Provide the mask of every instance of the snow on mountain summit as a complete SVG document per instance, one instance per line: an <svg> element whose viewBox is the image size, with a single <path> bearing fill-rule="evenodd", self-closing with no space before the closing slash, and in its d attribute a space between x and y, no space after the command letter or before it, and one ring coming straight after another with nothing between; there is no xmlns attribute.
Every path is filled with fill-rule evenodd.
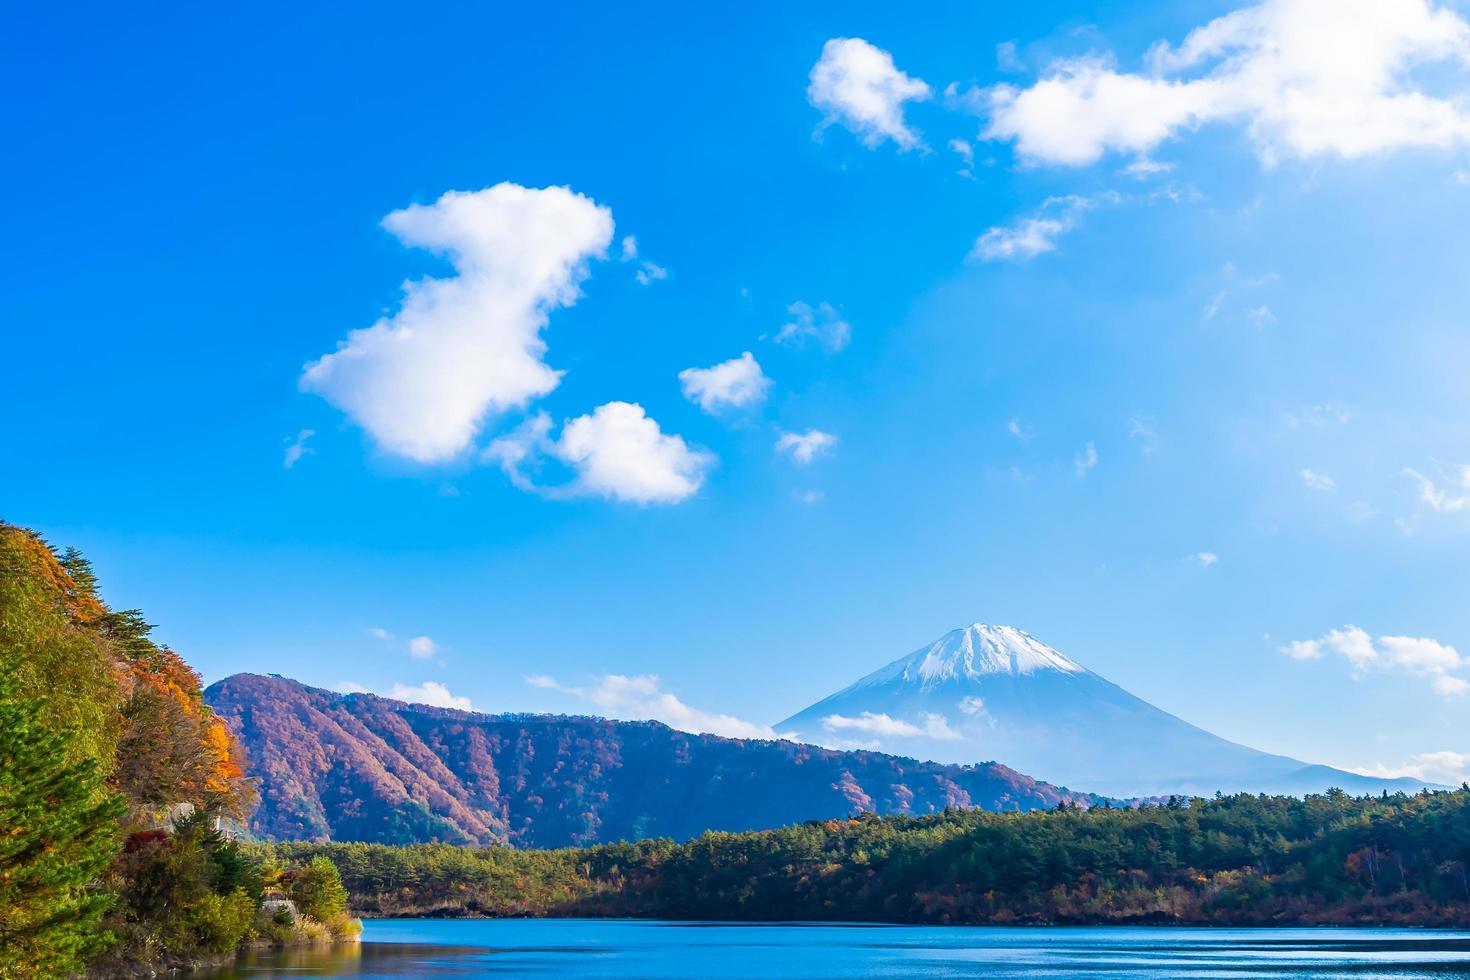
<svg viewBox="0 0 1470 980"><path fill-rule="evenodd" d="M967 627L950 631L932 644L894 662L858 682L857 686L899 680L916 683L925 688L960 680L973 680L991 674L1028 675L1043 671L1054 671L1068 674L1085 672L1085 668L1025 632L1010 626L998 626L976 623Z"/></svg>

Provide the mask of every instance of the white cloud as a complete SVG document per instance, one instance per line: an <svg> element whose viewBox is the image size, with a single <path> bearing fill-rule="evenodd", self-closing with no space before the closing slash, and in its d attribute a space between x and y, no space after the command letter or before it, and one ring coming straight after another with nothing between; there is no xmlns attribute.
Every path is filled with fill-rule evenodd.
<svg viewBox="0 0 1470 980"><path fill-rule="evenodd" d="M640 268L635 274L635 280L641 285L648 285L656 281L660 281L668 278L669 274L667 269L650 261L643 260Z"/></svg>
<svg viewBox="0 0 1470 980"><path fill-rule="evenodd" d="M1010 419L1006 426L1006 431L1023 443L1029 441L1032 435L1032 431L1028 428L1017 418Z"/></svg>
<svg viewBox="0 0 1470 980"><path fill-rule="evenodd" d="M632 235L627 235L621 240L620 255L620 260L626 262L638 259L638 246L636 236Z"/></svg>
<svg viewBox="0 0 1470 980"><path fill-rule="evenodd" d="M407 282L400 310L365 329L353 331L337 350L306 366L300 385L323 396L363 426L385 451L425 464L449 460L469 448L488 414L520 407L557 387L561 374L544 363L545 344L540 335L551 310L575 303L590 259L604 255L613 235L611 211L564 187L534 189L505 182L476 192L448 192L431 205L415 205L389 214L382 224L405 244L447 256L456 271L454 277Z"/></svg>
<svg viewBox="0 0 1470 980"><path fill-rule="evenodd" d="M1268 306L1263 304L1245 310L1246 316L1257 329L1263 329L1278 322L1278 318Z"/></svg>
<svg viewBox="0 0 1470 980"><path fill-rule="evenodd" d="M395 699L412 703L468 711L473 710L470 698L453 695L445 684L434 681L428 681L419 686L410 686L399 683L394 683L390 696Z"/></svg>
<svg viewBox="0 0 1470 980"><path fill-rule="evenodd" d="M1458 98L1432 96L1418 85L1412 73L1420 67L1470 64L1470 26L1451 10L1425 0L1268 0L1218 18L1191 32L1177 48L1161 41L1149 52L1149 73L1120 72L1107 57L1092 56L1058 61L1030 88L1001 84L982 92L988 104L987 138L1013 141L1022 158L1056 164L1085 166L1109 151L1145 155L1168 139L1211 122L1230 122L1244 126L1266 165L1281 159L1354 158L1407 147L1452 147L1470 144L1470 122ZM1437 81L1451 74L1439 69Z"/></svg>
<svg viewBox="0 0 1470 980"><path fill-rule="evenodd" d="M1311 489L1325 492L1336 490L1336 482L1331 476L1315 471L1309 468L1302 468L1299 474L1305 486Z"/></svg>
<svg viewBox="0 0 1470 980"><path fill-rule="evenodd" d="M429 659L440 651L438 644L425 634L400 641L392 632L380 627L371 627L366 631L368 635L384 642L400 646L416 659Z"/></svg>
<svg viewBox="0 0 1470 980"><path fill-rule="evenodd" d="M1470 681L1458 676L1458 672L1470 667L1470 660L1460 655L1455 648L1426 637L1382 636L1375 639L1359 627L1350 625L1330 631L1319 639L1292 642L1280 649L1282 653L1299 660L1317 660L1329 655L1339 655L1350 663L1355 677L1361 678L1371 671L1400 671L1431 679L1437 692L1447 697L1470 693Z"/></svg>
<svg viewBox="0 0 1470 980"><path fill-rule="evenodd" d="M284 467L288 469L293 468L300 459L307 455L315 455L315 450L307 446L307 441L316 433L311 429L301 429L293 440L288 440L288 444L284 454Z"/></svg>
<svg viewBox="0 0 1470 980"><path fill-rule="evenodd" d="M1226 291L1221 290L1216 293L1207 306L1203 314L1203 319L1208 320L1212 319L1217 315L1226 296Z"/></svg>
<svg viewBox="0 0 1470 980"><path fill-rule="evenodd" d="M947 148L959 156L964 163L958 173L966 177L973 177L974 153L973 145L968 140L958 139L950 139L947 144Z"/></svg>
<svg viewBox="0 0 1470 980"><path fill-rule="evenodd" d="M811 70L807 95L811 104L826 114L821 128L839 121L858 136L867 147L876 147L889 138L905 151L922 145L919 134L908 126L904 117L905 102L928 99L933 94L926 83L897 69L890 54L859 38L834 38L825 43L820 59Z"/></svg>
<svg viewBox="0 0 1470 980"><path fill-rule="evenodd" d="M959 702L959 708L962 713L974 716L984 716L988 714L988 710L982 698L975 696L967 696Z"/></svg>
<svg viewBox="0 0 1470 980"><path fill-rule="evenodd" d="M630 676L608 673L589 686L564 686L548 675L531 675L524 680L536 688L558 691L595 705L600 713L608 717L635 720L656 720L681 731L713 734L733 738L773 739L783 737L768 726L742 720L733 716L702 711L686 704L673 694L662 690L660 679L654 675Z"/></svg>
<svg viewBox="0 0 1470 980"><path fill-rule="evenodd" d="M1433 682L1436 692L1446 697L1456 697L1463 696L1470 691L1470 681L1460 677L1448 675L1437 675Z"/></svg>
<svg viewBox="0 0 1470 980"><path fill-rule="evenodd" d="M1285 418L1288 425L1293 428L1306 427L1321 428L1331 423L1344 424L1350 421L1350 415L1347 410L1331 403L1324 403L1308 406L1286 414Z"/></svg>
<svg viewBox="0 0 1470 980"><path fill-rule="evenodd" d="M565 423L559 439L550 439L551 420L543 413L528 420L509 434L491 442L483 457L500 465L517 487L559 498L592 495L641 504L676 503L697 493L716 458L711 453L689 447L680 436L663 433L656 421L648 417L640 405L624 402L610 402ZM543 457L550 457L568 466L576 474L570 482L555 486L541 486L525 472L539 463Z"/></svg>
<svg viewBox="0 0 1470 980"><path fill-rule="evenodd" d="M1076 474L1080 478L1097 465L1099 457L1094 442L1088 441L1083 450L1074 456L1074 466Z"/></svg>
<svg viewBox="0 0 1470 980"><path fill-rule="evenodd" d="M705 412L714 413L723 408L742 408L758 404L764 398L772 382L748 350L739 357L705 368L687 368L678 374L685 397L699 405Z"/></svg>
<svg viewBox="0 0 1470 980"><path fill-rule="evenodd" d="M791 304L787 311L793 318L783 325L774 338L776 343L803 348L810 340L817 343L832 353L840 352L849 344L852 326L829 304L823 301L815 308L802 300Z"/></svg>
<svg viewBox="0 0 1470 980"><path fill-rule="evenodd" d="M1092 196L1069 195L1047 198L1033 215L1006 226L993 226L978 237L971 252L971 258L983 261L1025 261L1056 249L1056 239L1076 227L1082 215L1103 203L1116 203L1120 197L1110 193Z"/></svg>
<svg viewBox="0 0 1470 980"><path fill-rule="evenodd" d="M1353 770L1362 774L1384 778L1411 777L1425 782L1452 786L1470 782L1470 754L1452 751L1439 751L1415 755L1399 766L1389 767L1381 764L1372 768L1360 768Z"/></svg>
<svg viewBox="0 0 1470 980"><path fill-rule="evenodd" d="M962 739L962 733L951 727L943 715L935 713L921 713L921 725L893 718L885 713L864 712L856 717L834 714L822 718L823 728L830 732L860 732L881 738L888 737L893 738L925 737L946 740Z"/></svg>
<svg viewBox="0 0 1470 980"><path fill-rule="evenodd" d="M1140 156L1133 160L1118 172L1122 175L1137 180L1145 180L1150 177L1170 172L1174 169L1172 164L1156 161L1146 156Z"/></svg>
<svg viewBox="0 0 1470 980"><path fill-rule="evenodd" d="M1218 555L1212 552L1206 551L1202 551L1190 556L1192 560L1198 562L1203 568L1209 568L1218 562Z"/></svg>
<svg viewBox="0 0 1470 980"><path fill-rule="evenodd" d="M838 442L838 438L833 434L809 428L805 433L782 432L775 444L775 452L780 453L789 453L794 462L801 465L809 464L818 456L830 452Z"/></svg>
<svg viewBox="0 0 1470 980"><path fill-rule="evenodd" d="M1152 416L1137 414L1130 418L1128 436L1140 440L1142 454L1151 457L1158 443L1158 437L1156 429L1157 419Z"/></svg>
<svg viewBox="0 0 1470 980"><path fill-rule="evenodd" d="M1470 465L1461 464L1451 467L1440 467L1446 472L1444 477L1455 489L1443 487L1435 480L1412 468L1406 468L1401 472L1419 483L1421 501L1435 511L1442 513L1453 513L1470 509Z"/></svg>

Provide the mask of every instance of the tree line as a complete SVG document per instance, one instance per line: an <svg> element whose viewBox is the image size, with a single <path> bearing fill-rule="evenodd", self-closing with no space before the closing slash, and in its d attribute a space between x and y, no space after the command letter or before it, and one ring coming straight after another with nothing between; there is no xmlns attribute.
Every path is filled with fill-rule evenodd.
<svg viewBox="0 0 1470 980"><path fill-rule="evenodd" d="M282 860L327 856L340 868L355 909L370 915L615 916L721 920L854 920L910 923L1061 924L1156 923L1231 925L1470 925L1470 787L1461 790L1355 798L1337 790L1303 799L1242 794L1125 808L1065 806L1031 813L997 813L968 809L917 817L862 814L843 820L814 821L763 832L709 833L684 843L663 839L555 850L372 845L347 843L259 845Z"/></svg>

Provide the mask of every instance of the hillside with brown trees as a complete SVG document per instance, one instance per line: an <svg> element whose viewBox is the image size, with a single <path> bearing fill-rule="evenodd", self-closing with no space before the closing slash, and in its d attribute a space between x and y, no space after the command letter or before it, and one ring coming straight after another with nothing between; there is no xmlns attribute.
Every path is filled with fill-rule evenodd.
<svg viewBox="0 0 1470 980"><path fill-rule="evenodd" d="M486 715L405 703L367 694L336 694L282 678L243 674L225 679L206 690L206 700L240 737L249 752L261 799L249 826L263 837L279 840L349 840L399 844L426 842L554 847L657 837L685 840L710 830L764 830L803 820L845 817L858 812L925 815L954 807L1023 812L1067 803L1090 806L1100 799L1043 783L998 764L946 766L866 751L839 751L785 741L746 740L683 733L657 723L546 715Z"/></svg>

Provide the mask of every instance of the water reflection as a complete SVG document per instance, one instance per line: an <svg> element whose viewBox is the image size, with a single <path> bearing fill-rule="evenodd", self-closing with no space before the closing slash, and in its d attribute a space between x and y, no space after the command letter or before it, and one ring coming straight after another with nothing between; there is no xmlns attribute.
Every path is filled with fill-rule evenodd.
<svg viewBox="0 0 1470 980"><path fill-rule="evenodd" d="M614 978L801 978L991 977L1000 978L1064 977L1115 978L1289 976L1296 979L1410 980L1470 976L1470 933L1400 930L1019 929L1000 928L678 923L614 920L383 920L368 923L361 945L249 954L229 969L209 974L209 980L436 978L582 976Z"/></svg>

